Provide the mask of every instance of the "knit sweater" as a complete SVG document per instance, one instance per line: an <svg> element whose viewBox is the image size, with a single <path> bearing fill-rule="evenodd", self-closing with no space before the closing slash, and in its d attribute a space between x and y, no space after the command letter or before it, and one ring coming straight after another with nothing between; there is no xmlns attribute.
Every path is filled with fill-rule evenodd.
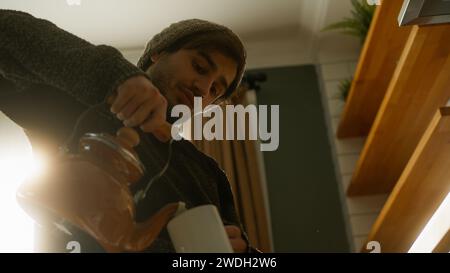
<svg viewBox="0 0 450 273"><path fill-rule="evenodd" d="M123 58L120 52L112 47L104 45L94 45L59 28L51 22L36 18L26 13L9 10L0 10L0 110L24 129L29 136L32 146L40 145L42 139L57 145L62 145L69 135L78 116L89 106L100 103L125 80L136 75L146 75L143 71ZM164 176L153 184L145 199L136 207L136 221L140 222L149 218L167 203L181 201L186 203L189 208L205 204L214 204L218 209L224 222L242 227L238 219L231 190L226 176L214 160L200 152L188 140L174 141L171 162ZM38 241L37 251L66 252L66 246L69 241L76 241L80 242L82 252L102 252L103 250L91 237L72 226L72 236L47 228L37 227ZM168 153L168 144L160 142L150 134L145 134L145 140L136 148L138 155L146 168L146 174L131 191L134 192L145 187L148 179L160 171L167 159ZM76 135L75 141L86 132L104 132L113 134L123 125L109 111L106 105L99 110L88 115L81 123ZM147 251L152 252L169 252L175 251L165 228ZM75 151L76 143L71 143L72 151Z"/></svg>

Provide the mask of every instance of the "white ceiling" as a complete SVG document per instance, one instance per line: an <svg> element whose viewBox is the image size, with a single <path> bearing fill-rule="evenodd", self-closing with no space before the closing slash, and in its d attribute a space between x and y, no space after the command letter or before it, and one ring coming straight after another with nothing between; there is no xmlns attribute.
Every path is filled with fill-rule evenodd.
<svg viewBox="0 0 450 273"><path fill-rule="evenodd" d="M200 18L226 25L232 29L243 39L246 44L265 44L269 47L268 41L293 41L306 54L312 54L317 47L317 42L322 26L332 20L337 20L348 13L350 0L200 0L63 0L43 0L39 1L19 0L1 0L0 8L14 9L28 12L37 17L48 19L60 27L73 33L95 44L108 44L123 50L140 49L144 46L148 39L173 22L189 18ZM81 5L69 5L68 2L80 1Z"/></svg>

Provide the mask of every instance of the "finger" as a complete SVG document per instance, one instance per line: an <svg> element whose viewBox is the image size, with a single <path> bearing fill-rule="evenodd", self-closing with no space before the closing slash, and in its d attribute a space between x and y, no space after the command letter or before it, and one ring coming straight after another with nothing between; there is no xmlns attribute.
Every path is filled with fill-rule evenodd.
<svg viewBox="0 0 450 273"><path fill-rule="evenodd" d="M227 226L225 226L225 229L227 233L229 238L241 238L241 231L238 227L231 225Z"/></svg>
<svg viewBox="0 0 450 273"><path fill-rule="evenodd" d="M160 117L157 117L152 113L149 118L142 123L140 127L142 131L149 133L151 133L164 124L165 120Z"/></svg>
<svg viewBox="0 0 450 273"><path fill-rule="evenodd" d="M123 89L119 88L119 89L117 92L117 96L114 101L111 107L111 112L116 113L120 112L122 109L128 102L130 100L134 97L134 91L130 89Z"/></svg>
<svg viewBox="0 0 450 273"><path fill-rule="evenodd" d="M112 106L112 105L114 102L117 96L117 93L114 93L107 98L107 103Z"/></svg>
<svg viewBox="0 0 450 273"><path fill-rule="evenodd" d="M166 99L160 95L155 99L160 102L156 105L152 112L150 117L141 125L141 129L145 132L151 132L157 128L158 128L164 125L166 119L167 103Z"/></svg>
<svg viewBox="0 0 450 273"><path fill-rule="evenodd" d="M163 125L159 126L154 131L153 129L152 133L159 141L164 142L164 143L169 141L172 137L172 125L166 121L165 121Z"/></svg>
<svg viewBox="0 0 450 273"><path fill-rule="evenodd" d="M150 117L155 107L155 101L149 100L147 100L137 108L137 109L130 117L125 120L124 124L129 127L133 127L139 125L140 125Z"/></svg>
<svg viewBox="0 0 450 273"><path fill-rule="evenodd" d="M242 239L230 239L230 243L234 251L234 252L239 253L245 252L247 248L247 243Z"/></svg>
<svg viewBox="0 0 450 273"><path fill-rule="evenodd" d="M156 96L155 95L155 100L157 100L159 102L156 108L155 109L155 115L160 117L164 120L166 120L166 116L168 104L166 98L163 96L158 92Z"/></svg>
<svg viewBox="0 0 450 273"><path fill-rule="evenodd" d="M134 96L127 104L123 106L122 110L117 114L117 117L122 120L126 120L131 118L140 107L146 104L148 100L146 98L143 94L138 96Z"/></svg>

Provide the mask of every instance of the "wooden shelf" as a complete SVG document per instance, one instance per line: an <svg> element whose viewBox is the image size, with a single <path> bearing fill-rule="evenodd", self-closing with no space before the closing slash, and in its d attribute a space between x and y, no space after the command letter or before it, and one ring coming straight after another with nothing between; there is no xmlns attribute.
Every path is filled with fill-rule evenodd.
<svg viewBox="0 0 450 273"><path fill-rule="evenodd" d="M392 193L389 197L370 233L367 241L378 241L381 245L381 252L408 252L412 245L431 217L450 191L450 106L440 109L434 116L409 161ZM434 251L439 252L449 252L450 238L448 231Z"/></svg>
<svg viewBox="0 0 450 273"><path fill-rule="evenodd" d="M389 83L408 37L411 27L399 27L397 21L397 17L401 9L403 1L391 0L381 2L377 8L367 37L360 58L339 126L337 132L338 138L364 136L368 134L387 89Z"/></svg>
<svg viewBox="0 0 450 273"><path fill-rule="evenodd" d="M437 245L433 250L433 253L449 253L450 251L450 228L447 232Z"/></svg>
<svg viewBox="0 0 450 273"><path fill-rule="evenodd" d="M356 167L347 192L349 196L387 193L391 191L399 178L419 141L437 109L445 105L450 96L450 24L429 26L414 26L411 32L377 115Z"/></svg>

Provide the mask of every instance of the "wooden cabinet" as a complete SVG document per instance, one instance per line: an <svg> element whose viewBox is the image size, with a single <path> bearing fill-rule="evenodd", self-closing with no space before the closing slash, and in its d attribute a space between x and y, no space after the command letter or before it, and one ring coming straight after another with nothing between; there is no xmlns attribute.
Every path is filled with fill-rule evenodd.
<svg viewBox="0 0 450 273"><path fill-rule="evenodd" d="M445 106L450 98L450 24L442 24L422 26L398 27L397 18L403 1L388 1L384 0L377 10L360 58L355 76L337 133L338 138L354 137L368 135L347 190L348 197L356 196L391 193L387 201L373 226L367 241L378 241L381 245L381 252L407 252L450 191L450 108ZM437 252L448 252L450 248L450 231L446 232L432 251Z"/></svg>

